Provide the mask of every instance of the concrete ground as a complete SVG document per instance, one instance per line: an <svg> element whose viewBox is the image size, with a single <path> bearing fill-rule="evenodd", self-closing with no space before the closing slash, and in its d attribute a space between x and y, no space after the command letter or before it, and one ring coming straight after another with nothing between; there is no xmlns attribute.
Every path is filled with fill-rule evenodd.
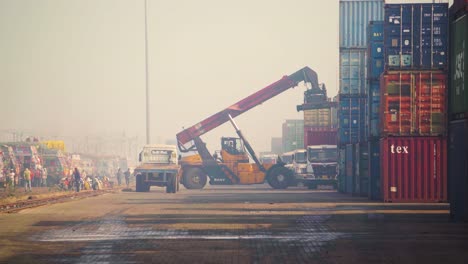
<svg viewBox="0 0 468 264"><path fill-rule="evenodd" d="M449 223L448 204L387 204L370 202L365 198L356 198L330 191L315 191L304 189L272 190L267 185L253 186L241 186L209 187L203 190L183 190L176 194L166 194L163 188L153 187L149 193L122 192L74 201L28 209L12 214L0 214L0 262L11 263L468 263L468 224Z"/></svg>

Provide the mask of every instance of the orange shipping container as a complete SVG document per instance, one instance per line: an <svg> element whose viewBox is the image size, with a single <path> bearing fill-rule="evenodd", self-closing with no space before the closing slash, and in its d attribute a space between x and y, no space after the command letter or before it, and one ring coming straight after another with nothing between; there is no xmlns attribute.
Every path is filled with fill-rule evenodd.
<svg viewBox="0 0 468 264"><path fill-rule="evenodd" d="M447 82L447 76L444 72L438 71L391 71L384 73L381 77L381 99L380 112L382 121L380 131L382 136L433 136L446 135L447 105L446 106Z"/></svg>

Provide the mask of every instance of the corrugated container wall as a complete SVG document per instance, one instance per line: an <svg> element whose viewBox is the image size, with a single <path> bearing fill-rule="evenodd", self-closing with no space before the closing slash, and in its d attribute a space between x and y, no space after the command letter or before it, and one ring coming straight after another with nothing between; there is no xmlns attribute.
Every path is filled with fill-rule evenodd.
<svg viewBox="0 0 468 264"><path fill-rule="evenodd" d="M367 142L363 142L355 144L355 159L356 157L355 166L354 191L356 195L363 196L367 196L369 188L369 177L368 163L369 157L368 146Z"/></svg>
<svg viewBox="0 0 468 264"><path fill-rule="evenodd" d="M448 3L442 3L440 4L389 4L385 5L384 34L385 47L386 69L390 70L411 69L441 69L446 70L448 67Z"/></svg>
<svg viewBox="0 0 468 264"><path fill-rule="evenodd" d="M459 119L468 118L468 61L466 57L468 53L468 15L465 15L455 20L451 24L451 31L450 38L451 36L450 69L450 98L449 102L450 107L451 119Z"/></svg>
<svg viewBox="0 0 468 264"><path fill-rule="evenodd" d="M365 47L367 38L366 28L369 21L374 20L383 20L383 12L384 0L340 0L339 5L340 27L339 31L340 31L339 37L340 47Z"/></svg>
<svg viewBox="0 0 468 264"><path fill-rule="evenodd" d="M384 54L383 21L370 21L368 26L367 57L368 58L367 65L368 72L367 77L368 80L373 80L378 81L380 76L384 69Z"/></svg>
<svg viewBox="0 0 468 264"><path fill-rule="evenodd" d="M340 48L340 86L339 93L342 94L354 95L359 94L366 94L367 87L366 82L366 55L367 49L363 48L359 49Z"/></svg>
<svg viewBox="0 0 468 264"><path fill-rule="evenodd" d="M316 145L337 145L337 132L336 130L324 131L317 131L313 128L311 129L306 126L304 128L304 147Z"/></svg>
<svg viewBox="0 0 468 264"><path fill-rule="evenodd" d="M444 72L436 71L396 71L394 72L387 72L381 76L381 102L380 106L381 120L381 136L433 136L446 135L447 107L446 108L447 76Z"/></svg>
<svg viewBox="0 0 468 264"><path fill-rule="evenodd" d="M345 192L351 194L354 192L354 181L355 174L354 176L355 168L355 145L353 144L348 144L347 146L346 144L345 159Z"/></svg>
<svg viewBox="0 0 468 264"><path fill-rule="evenodd" d="M450 8L450 14L455 17L455 18L465 14L468 13L468 0L454 0L452 5Z"/></svg>
<svg viewBox="0 0 468 264"><path fill-rule="evenodd" d="M282 136L283 144L283 152L288 152L297 149L302 149L304 145L304 121L302 120L286 120L286 121L283 125L283 129L282 127L283 132Z"/></svg>
<svg viewBox="0 0 468 264"><path fill-rule="evenodd" d="M368 64L367 85L369 90L368 93L368 131L367 133L370 138L378 138L380 135L379 128L380 130L380 83L379 79L384 69L383 25L383 21L370 21L368 27L368 47L367 52Z"/></svg>
<svg viewBox="0 0 468 264"><path fill-rule="evenodd" d="M368 102L368 114L369 112L368 119L369 117L368 126L368 133L367 131L368 136L372 138L376 138L380 137L380 102L381 98L380 91L380 83L376 82L371 82L369 87Z"/></svg>
<svg viewBox="0 0 468 264"><path fill-rule="evenodd" d="M342 193L345 193L346 191L346 147L340 147L338 153L338 164L339 168L338 183L338 191Z"/></svg>
<svg viewBox="0 0 468 264"><path fill-rule="evenodd" d="M323 108L321 109L316 109L304 110L304 126L317 128L315 129L319 130L330 130L331 126L331 108Z"/></svg>
<svg viewBox="0 0 468 264"><path fill-rule="evenodd" d="M339 117L339 127L338 142L340 145L357 143L363 141L367 140L366 129L366 116L367 106L366 104L367 98L363 96L354 96L350 97L342 95L340 95L339 107L340 106L338 115Z"/></svg>
<svg viewBox="0 0 468 264"><path fill-rule="evenodd" d="M369 198L372 200L381 200L381 195L380 162L380 144L379 140L368 141L369 148L368 146L369 152L369 163L368 167L369 173Z"/></svg>
<svg viewBox="0 0 468 264"><path fill-rule="evenodd" d="M468 119L464 120L452 121L449 126L448 168L450 202L451 218L456 221L464 221L468 222Z"/></svg>
<svg viewBox="0 0 468 264"><path fill-rule="evenodd" d="M387 202L446 202L448 198L447 175L447 139L440 137L391 137L380 140L380 149L381 153L380 158L383 201Z"/></svg>
<svg viewBox="0 0 468 264"><path fill-rule="evenodd" d="M338 108L336 107L332 107L330 108L331 112L331 128L335 130L338 128Z"/></svg>

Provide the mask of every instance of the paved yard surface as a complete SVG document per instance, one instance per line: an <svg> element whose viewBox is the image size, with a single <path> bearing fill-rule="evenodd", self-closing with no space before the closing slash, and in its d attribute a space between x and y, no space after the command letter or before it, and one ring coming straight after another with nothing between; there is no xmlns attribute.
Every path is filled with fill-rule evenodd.
<svg viewBox="0 0 468 264"><path fill-rule="evenodd" d="M12 214L0 214L0 262L13 263L468 263L468 225L448 222L448 204L387 204L370 202L365 198L352 197L331 191L314 191L303 189L272 190L267 185L255 186L244 186L212 187L202 190L183 190L176 194L166 194L162 188L154 188L148 193L122 192L23 210Z"/></svg>

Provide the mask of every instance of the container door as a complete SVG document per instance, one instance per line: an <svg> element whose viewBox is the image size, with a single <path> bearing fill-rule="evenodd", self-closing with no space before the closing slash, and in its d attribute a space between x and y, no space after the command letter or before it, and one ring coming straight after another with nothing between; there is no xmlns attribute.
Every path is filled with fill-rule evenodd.
<svg viewBox="0 0 468 264"><path fill-rule="evenodd" d="M395 137L381 140L381 161L382 191L384 201L391 202L444 202L448 200L447 195L447 142L445 138L437 137Z"/></svg>
<svg viewBox="0 0 468 264"><path fill-rule="evenodd" d="M369 165L369 198L372 200L381 200L381 190L380 167L380 143L377 139L376 141L369 141L369 161L368 159Z"/></svg>
<svg viewBox="0 0 468 264"><path fill-rule="evenodd" d="M453 122L449 125L449 131L448 168L450 188L449 194L450 200L450 214L452 219L456 221L468 221L468 138L468 120L463 120L459 121Z"/></svg>

